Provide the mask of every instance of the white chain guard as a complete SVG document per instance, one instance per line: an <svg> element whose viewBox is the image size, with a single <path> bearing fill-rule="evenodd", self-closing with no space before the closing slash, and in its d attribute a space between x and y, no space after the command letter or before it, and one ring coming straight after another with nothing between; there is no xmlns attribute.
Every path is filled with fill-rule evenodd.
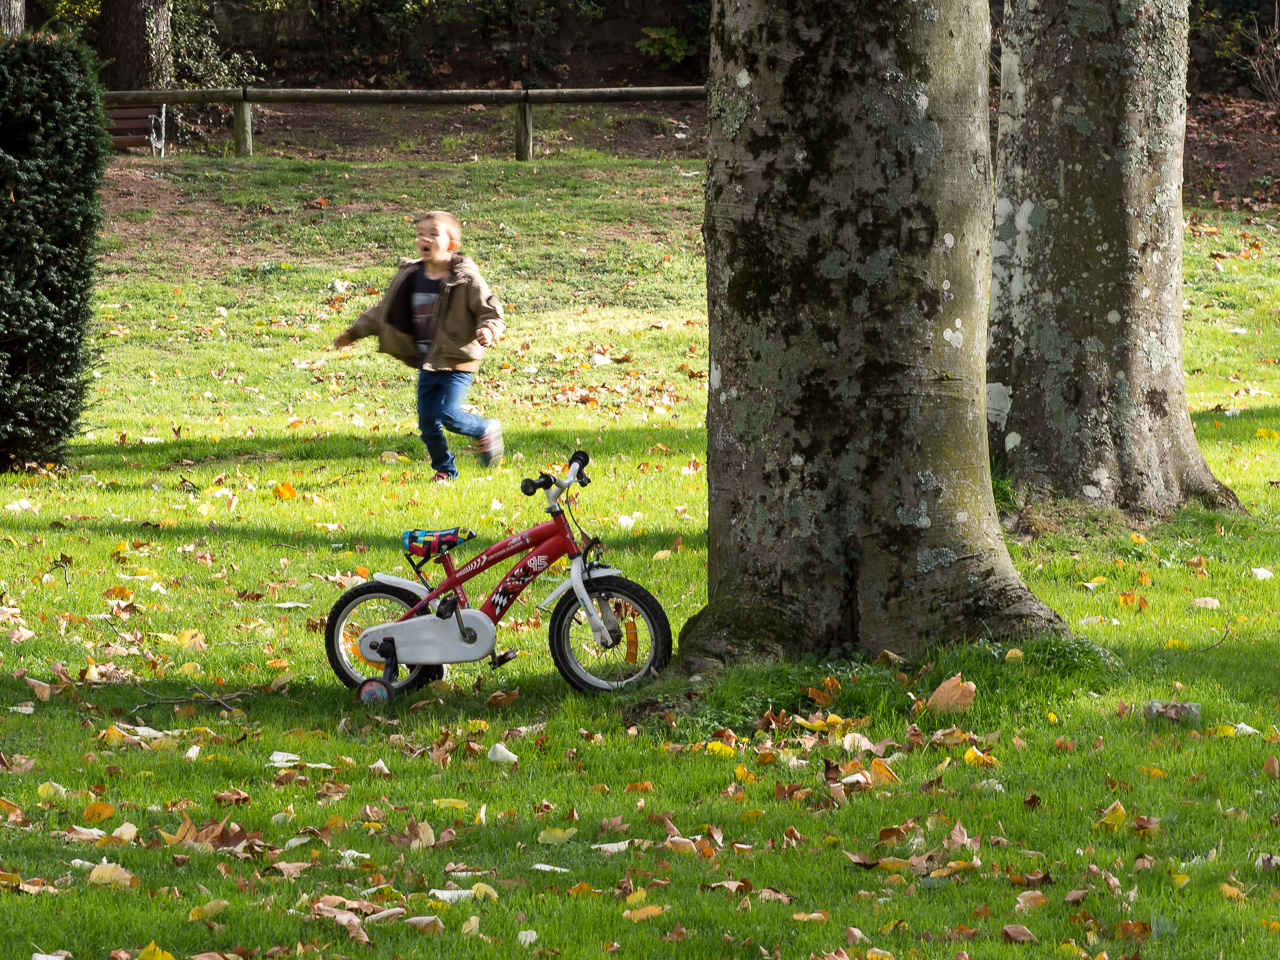
<svg viewBox="0 0 1280 960"><path fill-rule="evenodd" d="M394 623L385 623L369 628L358 638L361 656L374 663L384 663L383 657L376 652L376 645L386 638L394 638L398 661L403 665L455 663L478 661L490 656L496 645L496 627L482 611L471 608L461 610L464 625L475 632L476 641L469 643L462 638L456 618L441 619L433 613Z"/></svg>

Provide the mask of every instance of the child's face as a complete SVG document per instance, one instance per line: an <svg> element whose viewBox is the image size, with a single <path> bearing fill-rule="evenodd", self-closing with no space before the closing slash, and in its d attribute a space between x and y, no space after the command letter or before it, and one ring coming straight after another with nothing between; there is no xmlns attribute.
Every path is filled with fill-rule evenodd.
<svg viewBox="0 0 1280 960"><path fill-rule="evenodd" d="M450 237L444 224L432 219L424 219L418 223L415 243L420 254L425 260L440 262L449 260L457 245Z"/></svg>

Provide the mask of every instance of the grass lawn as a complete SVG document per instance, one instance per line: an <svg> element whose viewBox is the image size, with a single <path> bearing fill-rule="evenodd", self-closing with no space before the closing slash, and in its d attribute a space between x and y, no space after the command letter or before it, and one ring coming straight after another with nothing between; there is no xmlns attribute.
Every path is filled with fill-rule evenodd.
<svg viewBox="0 0 1280 960"><path fill-rule="evenodd" d="M595 484L577 493L577 518L609 543L608 559L659 596L677 630L705 602L705 290L700 234L702 179L696 163L624 161L567 148L551 161L448 165L190 157L127 161L112 172L98 301L94 403L67 470L0 476L0 656L0 912L5 958L65 950L77 957L218 955L245 946L265 956L569 956L808 957L845 949L850 956L1260 956L1280 947L1280 894L1258 856L1280 852L1276 716L1277 494L1278 235L1270 225L1207 209L1192 217L1186 247L1188 387L1198 433L1212 468L1249 506L1248 516L1189 509L1164 522L1062 505L1026 513L1009 549L1028 583L1088 641L1005 650L989 642L915 663L816 663L733 668L712 687L671 677L613 699L573 695L547 655L540 583L505 621L498 643L527 653L497 672L473 665L372 715L330 674L317 625L352 577L408 569L397 545L403 528L467 525L484 546L541 518L517 483L587 449ZM435 486L417 438L410 372L363 344L338 354L326 346L384 287L422 209L451 208L466 221L464 244L508 306L509 338L488 356L471 401L506 424L507 462L488 472L463 448L458 482ZM977 685L973 706L958 715L911 709L957 671ZM1148 698L1200 702L1199 722L1143 718ZM876 782L868 791L830 789L861 760ZM168 206L123 201L125 172ZM516 767L488 759L498 741L520 758ZM199 690L222 701L153 704ZM1009 945L1022 925L1038 944Z"/></svg>

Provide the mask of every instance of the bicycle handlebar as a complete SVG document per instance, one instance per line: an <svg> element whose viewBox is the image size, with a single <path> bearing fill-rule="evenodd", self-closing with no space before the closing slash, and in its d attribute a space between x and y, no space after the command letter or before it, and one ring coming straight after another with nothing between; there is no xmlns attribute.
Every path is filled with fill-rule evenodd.
<svg viewBox="0 0 1280 960"><path fill-rule="evenodd" d="M563 479L557 479L544 472L540 474L537 480L526 478L521 481L520 490L526 496L531 496L540 490L550 490L555 486L561 493L576 482L584 487L591 482L584 469L590 462L589 455L584 451L578 450L571 455L567 471ZM560 496L558 491L555 500Z"/></svg>

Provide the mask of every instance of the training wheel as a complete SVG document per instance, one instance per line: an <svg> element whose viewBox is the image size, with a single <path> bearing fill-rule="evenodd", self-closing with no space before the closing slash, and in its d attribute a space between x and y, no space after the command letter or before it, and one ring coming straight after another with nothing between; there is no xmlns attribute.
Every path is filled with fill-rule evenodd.
<svg viewBox="0 0 1280 960"><path fill-rule="evenodd" d="M367 679L361 683L358 689L358 696L361 702L370 707L388 704L393 697L393 690L387 682L381 678L374 677Z"/></svg>

